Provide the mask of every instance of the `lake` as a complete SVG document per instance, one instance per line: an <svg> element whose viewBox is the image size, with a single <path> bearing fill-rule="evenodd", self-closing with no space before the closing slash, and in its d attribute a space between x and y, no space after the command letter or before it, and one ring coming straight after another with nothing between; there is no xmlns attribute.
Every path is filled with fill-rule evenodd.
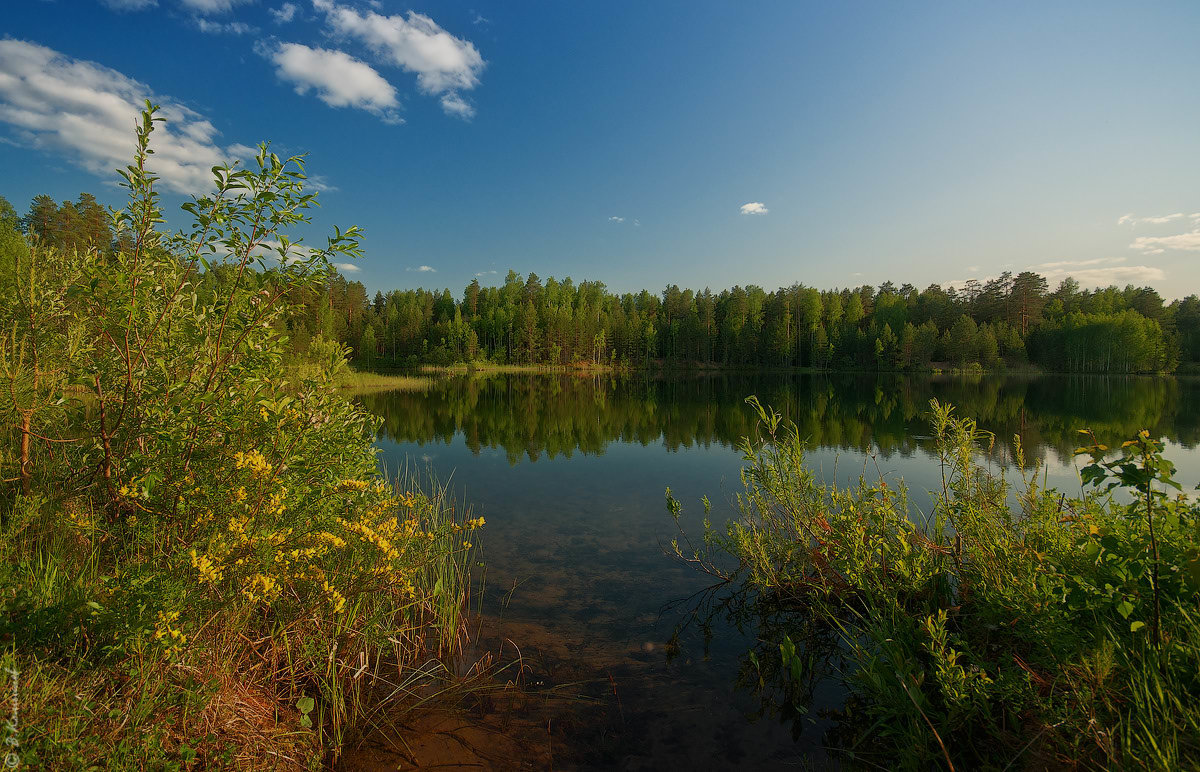
<svg viewBox="0 0 1200 772"><path fill-rule="evenodd" d="M832 681L817 690L805 716L782 714L758 693L746 653L757 644L755 619L738 620L738 605L712 611L711 580L667 554L676 529L665 508L665 488L685 503L685 520L695 526L701 517L700 496L709 496L717 523L732 514L730 499L740 488L738 439L754 430L754 417L743 399L752 393L796 423L811 447L807 462L831 483L881 475L907 482L915 507L926 510L940 478L926 420L930 398L951 403L996 436L989 463L1015 480L1013 434L1021 434L1027 462L1040 461L1050 485L1076 495L1080 486L1072 450L1082 443L1076 429L1091 427L1103 443L1118 444L1144 427L1162 437L1187 489L1200 480L1200 380L1139 377L895 377L798 375L661 377L660 376L488 375L446 378L426 391L363 395L362 404L384 419L379 438L382 465L427 467L485 518L483 620L472 654L490 651L503 662L521 656L521 697L480 701L474 714L479 722L520 741L519 760L530 767L552 763L556 768L695 769L826 767L832 763L824 750L841 696Z"/></svg>

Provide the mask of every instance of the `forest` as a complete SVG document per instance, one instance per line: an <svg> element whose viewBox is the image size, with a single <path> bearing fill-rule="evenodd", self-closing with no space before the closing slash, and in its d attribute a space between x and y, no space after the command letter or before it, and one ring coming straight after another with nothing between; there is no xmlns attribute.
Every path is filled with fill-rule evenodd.
<svg viewBox="0 0 1200 772"><path fill-rule="evenodd" d="M322 287L290 291L291 312L279 323L294 354L304 354L318 337L350 347L357 365L371 370L480 361L506 365L677 366L899 371L939 369L1021 369L1032 365L1048 371L1086 373L1184 372L1200 367L1200 298L1195 295L1168 302L1154 288L1129 286L1088 289L1068 277L1051 290L1044 276L1028 271L945 287L935 284L921 290L908 283L821 290L798 283L770 292L754 284L716 292L668 286L661 292L613 293L601 282L523 276L510 270L501 286L484 286L474 279L456 299L449 290L406 289L370 294L362 283L334 274ZM88 193L73 202L36 196L24 218L0 198L0 249L6 238L35 237L51 248L84 248L100 244L118 250L104 208Z"/></svg>
<svg viewBox="0 0 1200 772"><path fill-rule="evenodd" d="M1020 368L1031 364L1055 372L1168 372L1200 361L1200 298L1191 296L1168 304L1155 289L1134 287L1087 290L1068 278L1051 292L1044 278L1034 273L1004 274L987 282L969 281L961 288L886 284L838 290L820 290L799 284L769 292L753 284L716 293L669 286L662 293L612 294L602 282L546 279L510 271L501 287L486 287L473 280L457 301L448 289L377 292L370 301L364 285L335 277L322 297L307 297L289 323L295 347L316 335L332 336L355 351L357 364L371 368L478 361L506 364L647 366L653 364L755 368L794 368L873 370L979 369Z"/></svg>

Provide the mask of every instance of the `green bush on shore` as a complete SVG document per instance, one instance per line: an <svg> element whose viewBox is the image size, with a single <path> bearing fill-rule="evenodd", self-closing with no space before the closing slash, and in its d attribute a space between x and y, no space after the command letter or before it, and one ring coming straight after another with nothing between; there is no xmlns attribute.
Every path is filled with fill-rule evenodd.
<svg viewBox="0 0 1200 772"><path fill-rule="evenodd" d="M184 204L192 223L172 236L158 232L163 216L150 169L155 110L148 104L137 131L136 160L121 173L131 198L113 218L125 249L63 252L33 244L6 253L0 269L0 600L3 664L19 672L21 723L10 744L23 762L50 768L316 767L336 755L346 740L378 720L378 706L438 674L440 660L460 647L472 531L483 521L464 521L441 490L380 477L372 448L376 419L333 392L346 352L335 344L321 349L321 361L287 378L280 321L292 294L319 286L333 274L332 258L359 255L357 228L336 232L322 249L302 248L288 240L287 230L306 222L315 196L305 193L302 158L282 160L261 146L255 168L214 167L214 192Z"/></svg>
<svg viewBox="0 0 1200 772"><path fill-rule="evenodd" d="M1012 502L1009 483L986 468L979 457L992 438L935 401L932 410L943 482L928 520L914 518L904 487L863 480L849 488L826 487L806 466L800 433L751 397L759 418L758 436L743 440L743 491L735 499L740 515L721 529L705 521L703 543L693 545L682 528L675 555L754 596L770 621L759 630L761 645L746 658L747 679L793 716L805 714L816 682L831 677L841 681L849 697L830 740L847 762L907 769L1194 768L1200 751L1200 509L1195 499L1165 492L1179 487L1157 441L1144 431L1114 452L1090 437L1078 453L1092 458L1081 474L1093 490L1076 499L1039 487L1037 466L1027 470L1016 439L1017 459L1025 483ZM679 522L683 506L668 493L668 509Z"/></svg>

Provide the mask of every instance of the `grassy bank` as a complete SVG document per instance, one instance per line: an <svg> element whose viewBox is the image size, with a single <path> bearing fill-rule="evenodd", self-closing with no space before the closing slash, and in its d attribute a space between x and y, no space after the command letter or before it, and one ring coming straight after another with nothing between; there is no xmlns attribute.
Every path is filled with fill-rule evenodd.
<svg viewBox="0 0 1200 772"><path fill-rule="evenodd" d="M587 362L559 365L536 364L532 365L510 365L485 362L473 362L469 363L458 363L451 365L421 365L419 371L423 373L457 375L475 373L547 374L578 373L588 374L599 373L628 372L632 368L609 365L599 365Z"/></svg>
<svg viewBox="0 0 1200 772"><path fill-rule="evenodd" d="M710 362L676 361L658 359L638 364L600 364L581 362L560 365L538 364L500 364L489 362L456 363L451 365L421 364L416 366L415 372L433 375L459 375L473 373L551 374L574 373L684 373L787 374L792 375L815 374L833 375L846 374L919 376L931 375L981 376L986 375L1041 375L1051 372L1030 364L1011 367L984 368L976 364L958 367L943 363L927 367L902 370L893 369L839 368L724 364ZM355 372L374 373L370 368L363 366Z"/></svg>
<svg viewBox="0 0 1200 772"><path fill-rule="evenodd" d="M323 249L290 251L285 229L305 223L311 202L298 158L285 161L261 149L256 170L216 169L213 194L184 206L195 222L174 236L155 230L163 220L152 176L145 168L155 117L149 109L138 132L138 155L123 175L131 201L115 218L125 247L67 252L24 243L0 256L0 651L19 705L21 722L0 737L22 765L53 769L319 769L336 760L346 744L383 723L449 675L446 663L462 649L474 530L481 527L427 480L381 478L372 449L377 420L338 394L338 386L380 383L346 371L344 349L331 343L310 367L288 369L283 320L290 296L319 287L334 273L331 261L359 255L356 229L336 232ZM262 257L275 244L278 260Z"/></svg>
<svg viewBox="0 0 1200 772"><path fill-rule="evenodd" d="M1031 364L987 368L974 364L958 367L943 363L927 367L900 370L896 369L791 367L778 367L762 365L728 365L700 362L674 362L667 360L653 360L643 364L600 365L584 362L565 365L532 364L528 365L514 365L485 362L459 363L448 365L420 364L412 372L428 376L461 375L476 373L499 374L598 374L623 373L686 374L850 375L891 376L948 376L961 377L1070 375L1076 377L1095 377L1107 374L1048 370ZM366 380L377 377L380 388L389 388L387 378L396 378L397 389L420 389L422 385L402 379L416 376L375 371L361 364L354 372ZM1174 376L1185 377L1200 374L1200 370L1182 367L1174 372L1158 371L1114 373L1112 377L1151 376Z"/></svg>
<svg viewBox="0 0 1200 772"><path fill-rule="evenodd" d="M132 514L115 523L79 498L38 509L19 499L3 550L6 623L0 633L8 648L2 664L17 671L23 724L15 739L24 765L48 769L159 769L232 766L241 769L315 769L338 757L342 749L382 723L395 721L428 687L453 678L442 663L458 651L464 626L470 548L464 546L463 531L472 529L440 491L410 481L360 490L347 483L341 505L358 514L341 529L297 503L295 516L241 537L239 547L217 546L243 524L261 521L263 513L250 510L207 532L209 539L186 540L149 511L131 525ZM299 531L308 517L323 523ZM172 550L171 536L183 542Z"/></svg>
<svg viewBox="0 0 1200 772"><path fill-rule="evenodd" d="M389 391L423 391L429 388L435 379L424 376L383 374L353 370L349 370L339 375L335 381L336 388L352 391L384 390Z"/></svg>
<svg viewBox="0 0 1200 772"><path fill-rule="evenodd" d="M1114 451L1082 433L1080 453L1090 460L1082 475L1092 492L1074 498L1040 487L1038 465L1026 466L1016 440L1020 485L993 474L979 456L993 439L936 402L931 409L943 481L932 513L913 515L904 486L881 478L841 489L820 484L804 463L804 446L798 432L752 400L761 422L754 436L742 442L744 491L735 499L740 515L721 529L705 525L703 541L693 546L683 532L675 544L676 556L713 575L762 613L761 644L746 658L745 673L769 704L793 717L804 717L817 683L835 678L849 697L826 741L851 768L1043 769L1048 768L1192 769L1200 755L1200 510L1194 498L1168 496L1179 488L1159 443L1144 431ZM668 493L668 508L678 520L683 506Z"/></svg>

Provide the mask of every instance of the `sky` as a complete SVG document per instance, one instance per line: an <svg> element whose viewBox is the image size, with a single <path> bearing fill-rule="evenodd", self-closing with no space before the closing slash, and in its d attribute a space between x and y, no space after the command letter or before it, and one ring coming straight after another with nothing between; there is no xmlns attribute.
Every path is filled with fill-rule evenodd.
<svg viewBox="0 0 1200 772"><path fill-rule="evenodd" d="M132 121L145 97L162 105L169 123L154 136L169 220L182 225L179 203L209 189L211 165L248 157L261 140L281 154L304 153L322 206L300 237L319 245L334 225L363 227L365 256L343 270L371 291L422 286L460 290L473 279L499 284L508 270L603 281L614 290L805 284L825 288L896 282L924 286L1034 269L1054 284L1071 274L1084 285L1150 285L1171 299L1200 291L1200 2L754 2L535 2L472 0L459 4L378 0L9 0L0 29L0 193L23 212L38 193L67 200L87 190L111 206L122 202L114 171L132 157Z"/></svg>

